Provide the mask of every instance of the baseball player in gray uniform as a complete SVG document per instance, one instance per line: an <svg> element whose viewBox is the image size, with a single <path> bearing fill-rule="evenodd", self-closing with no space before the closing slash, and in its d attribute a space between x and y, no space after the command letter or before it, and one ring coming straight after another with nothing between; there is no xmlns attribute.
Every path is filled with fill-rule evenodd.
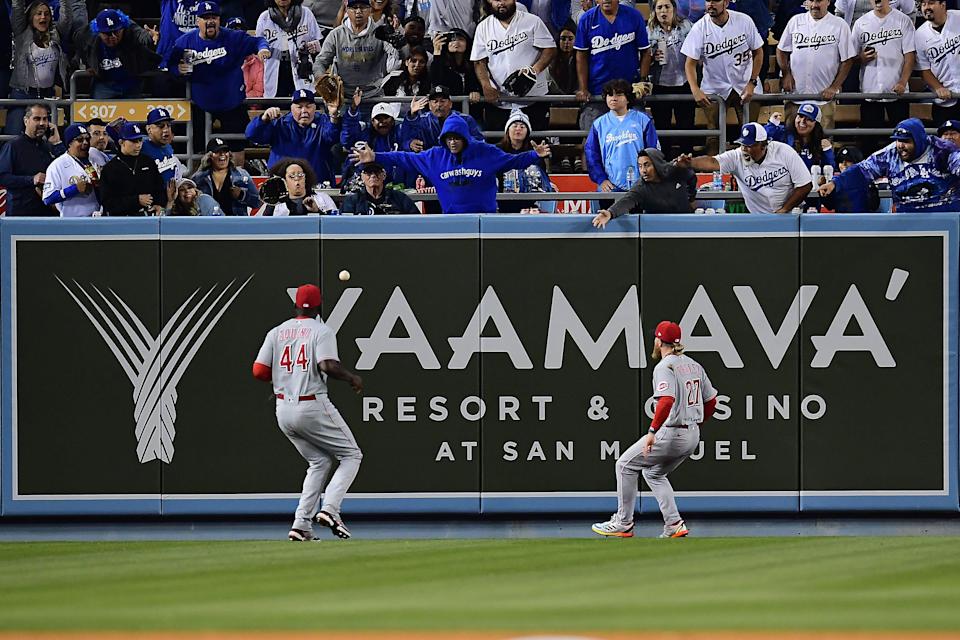
<svg viewBox="0 0 960 640"><path fill-rule="evenodd" d="M655 414L648 432L621 455L616 464L618 495L618 510L608 521L593 524L592 531L603 536L627 538L633 536L635 506L638 489L638 473L642 472L644 478L658 502L664 521L664 527L660 538L684 538L689 532L677 509L673 489L667 476L695 451L700 439L700 426L714 413L717 394L702 366L684 354L679 324L664 320L656 326L652 359L659 362L653 370L653 394L657 401Z"/></svg>
<svg viewBox="0 0 960 640"><path fill-rule="evenodd" d="M347 381L358 394L363 392L362 378L341 366L338 356L335 334L319 317L322 293L316 285L307 284L299 287L295 296L296 316L269 330L253 365L253 377L273 384L279 428L309 464L292 528L287 537L292 541L308 541L313 539L312 522L326 526L339 538L348 539L351 535L340 516L342 500L357 475L362 457L360 449L351 431L327 395L327 377ZM340 463L328 484L326 483L335 459ZM324 500L321 510L315 511L322 492Z"/></svg>

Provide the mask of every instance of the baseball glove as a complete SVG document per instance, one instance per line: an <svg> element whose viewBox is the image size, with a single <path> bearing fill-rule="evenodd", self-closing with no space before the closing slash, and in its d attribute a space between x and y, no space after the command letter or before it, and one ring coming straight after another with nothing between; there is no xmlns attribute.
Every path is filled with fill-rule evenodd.
<svg viewBox="0 0 960 640"><path fill-rule="evenodd" d="M272 176L261 184L259 192L260 197L265 204L272 205L276 205L288 197L288 191L284 179L278 176Z"/></svg>
<svg viewBox="0 0 960 640"><path fill-rule="evenodd" d="M515 96L526 96L537 82L537 75L531 67L524 67L513 72L504 81L503 86L509 93Z"/></svg>
<svg viewBox="0 0 960 640"><path fill-rule="evenodd" d="M341 77L328 72L318 78L315 84L315 93L323 100L326 105L339 105L343 104L344 96L344 84Z"/></svg>

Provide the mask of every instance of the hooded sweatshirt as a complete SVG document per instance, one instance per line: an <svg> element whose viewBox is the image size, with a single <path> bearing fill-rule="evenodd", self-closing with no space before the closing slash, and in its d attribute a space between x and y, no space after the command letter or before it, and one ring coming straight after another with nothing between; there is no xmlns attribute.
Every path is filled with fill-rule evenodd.
<svg viewBox="0 0 960 640"><path fill-rule="evenodd" d="M455 111L446 118L441 135L441 144L420 153L400 152L376 153L376 161L385 166L393 164L412 172L422 174L435 185L442 210L446 213L493 213L497 211L496 196L498 187L496 174L511 169L523 169L539 161L539 157L534 150L518 154L509 154L493 145L472 139L466 121ZM456 134L463 138L466 144L463 150L454 156L442 141L447 134Z"/></svg>
<svg viewBox="0 0 960 640"><path fill-rule="evenodd" d="M896 129L904 128L908 131L915 145L914 159L906 163L898 155L895 141L833 178L836 185L835 193L842 193L845 189L861 187L864 180L871 181L884 177L888 179L894 202L898 212L955 212L960 210L960 151L951 143L925 133L923 124L919 119L912 118L899 122Z"/></svg>
<svg viewBox="0 0 960 640"><path fill-rule="evenodd" d="M397 52L393 47L373 35L376 27L371 18L365 28L358 33L354 32L350 19L346 18L342 24L331 31L323 41L322 47L314 62L314 73L316 78L327 72L336 60L336 72L344 81L344 96L351 96L357 87L361 87L364 99L373 98L383 95L381 83L387 72L387 62L388 54Z"/></svg>
<svg viewBox="0 0 960 640"><path fill-rule="evenodd" d="M611 217L615 218L625 213L635 211L643 213L691 213L690 202L696 198L697 188L696 174L691 169L684 169L666 161L661 150L654 148L646 148L643 152L651 161L661 182L646 182L641 179L636 181L629 191L609 207Z"/></svg>

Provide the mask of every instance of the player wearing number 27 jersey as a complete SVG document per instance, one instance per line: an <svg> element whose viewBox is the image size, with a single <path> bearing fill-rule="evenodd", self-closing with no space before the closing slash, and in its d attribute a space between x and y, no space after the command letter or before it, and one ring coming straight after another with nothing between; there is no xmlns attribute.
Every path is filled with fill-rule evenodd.
<svg viewBox="0 0 960 640"><path fill-rule="evenodd" d="M362 454L349 428L327 395L327 377L348 381L359 394L363 388L361 378L340 365L335 334L318 316L321 303L321 291L314 285L302 285L296 292L296 316L269 331L253 365L253 377L273 384L279 428L309 464L293 526L288 536L291 541L307 541L312 539L312 523L317 523L330 528L334 535L346 539L351 535L341 519L340 512L342 501L359 470ZM340 463L327 485L334 460ZM324 500L321 509L316 511L322 492Z"/></svg>
<svg viewBox="0 0 960 640"><path fill-rule="evenodd" d="M618 496L618 511L606 522L593 524L592 530L599 535L615 537L632 537L635 507L640 471L656 498L664 520L663 538L685 537L689 532L677 509L673 489L667 476L697 449L700 438L700 427L715 411L717 393L702 366L684 354L679 325L665 320L656 327L652 359L660 361L653 371L653 395L657 402L655 414L648 432L621 455L616 464Z"/></svg>

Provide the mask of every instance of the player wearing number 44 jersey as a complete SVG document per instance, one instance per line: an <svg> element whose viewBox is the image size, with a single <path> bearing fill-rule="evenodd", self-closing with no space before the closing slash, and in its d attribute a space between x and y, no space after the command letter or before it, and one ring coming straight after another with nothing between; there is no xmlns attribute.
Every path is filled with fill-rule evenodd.
<svg viewBox="0 0 960 640"><path fill-rule="evenodd" d="M312 539L312 523L328 527L338 537L345 539L352 536L340 517L341 502L358 472L362 455L350 429L328 397L326 379L330 377L349 382L358 394L363 390L362 378L343 367L339 361L334 332L318 317L322 294L317 286L307 284L298 288L295 299L296 316L269 331L253 365L253 377L273 384L276 401L276 412L279 428L309 464L293 526L288 536L291 541L308 541ZM328 484L326 484L335 459L340 463ZM320 511L316 510L322 492L324 500Z"/></svg>
<svg viewBox="0 0 960 640"><path fill-rule="evenodd" d="M685 537L689 532L678 511L672 487L667 476L694 452L700 440L700 426L710 418L715 409L717 394L702 366L684 354L680 326L668 320L657 324L652 359L659 362L653 370L653 395L657 400L656 411L647 434L625 451L616 462L618 497L618 510L608 521L594 524L592 530L599 535L613 537L632 537L638 484L638 474L642 472L644 478L656 498L664 520L663 538Z"/></svg>

